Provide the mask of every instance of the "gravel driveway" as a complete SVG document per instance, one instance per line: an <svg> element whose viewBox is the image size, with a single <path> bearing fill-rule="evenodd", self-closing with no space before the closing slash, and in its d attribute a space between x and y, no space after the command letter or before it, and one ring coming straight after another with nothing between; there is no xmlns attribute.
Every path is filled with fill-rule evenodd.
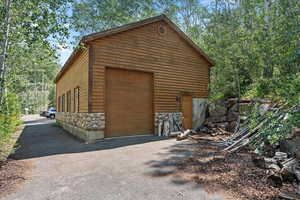
<svg viewBox="0 0 300 200"><path fill-rule="evenodd" d="M144 136L120 138L108 139L91 144L86 144L78 141L61 129L53 121L42 118L37 118L31 121L26 121L26 127L19 141L21 145L13 157L20 160L26 159L33 163L35 167L32 169L30 177L25 182L16 192L4 198L6 200L151 200L165 200L184 199L191 200L195 199L199 200L218 199L222 198L209 196L202 190L200 186L183 180L168 174L178 166L183 157L190 155L189 146L194 145L188 142L178 142L173 139L164 139L159 137L149 136Z"/></svg>

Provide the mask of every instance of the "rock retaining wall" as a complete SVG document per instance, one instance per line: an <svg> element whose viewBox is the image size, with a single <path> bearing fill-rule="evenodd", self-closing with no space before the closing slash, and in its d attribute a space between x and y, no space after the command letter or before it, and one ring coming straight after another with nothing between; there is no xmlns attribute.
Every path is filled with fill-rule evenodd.
<svg viewBox="0 0 300 200"><path fill-rule="evenodd" d="M268 110L271 105L271 102L267 100L255 99L244 99L230 98L228 99L219 99L215 101L208 104L208 116L205 121L205 125L209 128L220 128L230 132L234 132L236 127L238 124L238 120L239 118L242 124L244 121L251 112L256 104L260 102L259 111L262 116ZM239 111L240 108L240 113Z"/></svg>

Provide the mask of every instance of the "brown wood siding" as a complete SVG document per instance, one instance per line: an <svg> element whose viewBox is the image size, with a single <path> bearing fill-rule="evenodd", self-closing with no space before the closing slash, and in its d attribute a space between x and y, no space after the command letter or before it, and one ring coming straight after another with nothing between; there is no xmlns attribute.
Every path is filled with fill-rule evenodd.
<svg viewBox="0 0 300 200"><path fill-rule="evenodd" d="M106 71L106 126L105 137L137 135L138 134L153 134L153 100L152 102L153 94L153 79L152 73L148 73L130 70L107 68Z"/></svg>
<svg viewBox="0 0 300 200"><path fill-rule="evenodd" d="M73 107L74 103L74 96L73 91L74 93L74 88L79 87L80 91L79 102L79 112L88 112L88 50L84 49L78 56L68 69L62 76L56 84L57 90L57 98L58 98L64 94L66 95L68 91L71 91L71 103L70 108ZM70 109L71 112L73 112L73 109Z"/></svg>
<svg viewBox="0 0 300 200"><path fill-rule="evenodd" d="M113 35L97 40L93 42L94 50L93 79L93 87L92 96L93 112L104 112L105 86L105 67L116 67L154 72L154 98L155 112L174 112L179 111L176 102L176 96L179 96L181 92L188 92L193 94L193 97L200 97L204 98L208 97L209 69L209 63L173 30L165 22L161 21L121 33ZM158 34L158 26L164 26L167 30L165 34Z"/></svg>

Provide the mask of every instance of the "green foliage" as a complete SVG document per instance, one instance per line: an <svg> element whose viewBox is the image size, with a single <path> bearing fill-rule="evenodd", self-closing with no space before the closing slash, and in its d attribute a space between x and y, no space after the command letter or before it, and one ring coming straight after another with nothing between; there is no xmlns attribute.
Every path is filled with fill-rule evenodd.
<svg viewBox="0 0 300 200"><path fill-rule="evenodd" d="M186 32L215 60L216 64L211 70L211 94L213 99L220 97L238 96L239 92L243 96L278 99L287 97L283 90L289 91L287 98L295 98L291 93L299 93L299 88L291 87L290 86L292 80L297 81L295 74L300 72L300 55L299 48L300 40L299 36L300 32L299 20L300 16L300 3L298 0L284 1L262 1L258 0L252 1L241 1L233 2L229 0L221 1L216 0L211 2L208 9L203 9L200 4L194 4L193 9L198 6L199 12L190 12L191 18L198 16L197 22L191 25L187 25Z"/></svg>
<svg viewBox="0 0 300 200"><path fill-rule="evenodd" d="M58 71L58 65L54 50L50 49L46 49L43 45L36 44L29 47L31 48L26 47L22 48L22 47L15 49L12 47L10 52L12 56L17 53L21 53L22 56L20 56L13 60L9 59L8 62L10 68L8 69L6 85L7 88L20 96L21 106L22 112L25 112L25 108L29 110L29 113L36 113L47 108L49 101L48 95L49 95L51 90L54 86L53 80L56 75Z"/></svg>
<svg viewBox="0 0 300 200"><path fill-rule="evenodd" d="M190 5L191 0L177 1L179 0L108 0L104 1L94 0L75 0L72 6L72 14L69 19L71 26L76 32L75 36L77 41L81 37L90 33L101 31L115 27L158 15L163 13L169 16L173 21L180 22L179 18L184 18L185 22L192 21L192 16L180 15L185 12L187 8L191 8L194 6ZM199 0L193 0L193 5L197 5ZM193 12L199 9L197 8Z"/></svg>
<svg viewBox="0 0 300 200"><path fill-rule="evenodd" d="M0 74L0 95L1 99L0 112L0 159L9 152L9 146L12 139L12 135L16 127L20 122L20 113L29 109L29 113L36 113L42 109L46 109L48 102L48 96L50 92L50 88L53 88L53 80L58 70L59 66L56 53L57 46L65 40L68 35L68 28L66 18L66 10L68 3L73 0L7 0L0 2L0 18L6 20L1 20L0 27L0 61L1 65ZM9 44L5 55L5 44ZM11 2L10 6L4 2Z"/></svg>
<svg viewBox="0 0 300 200"><path fill-rule="evenodd" d="M55 107L56 105L56 90L55 86L53 86L50 88L50 92L48 96L48 103L49 101L48 106L49 107Z"/></svg>
<svg viewBox="0 0 300 200"><path fill-rule="evenodd" d="M145 18L155 14L155 12L152 8L152 0L121 0L123 1L115 0L102 1L94 0L76 0L72 6L72 10L71 23L74 29L78 32L80 36L86 35L89 33L100 31L132 22L136 20Z"/></svg>
<svg viewBox="0 0 300 200"><path fill-rule="evenodd" d="M20 99L21 109L23 113L27 110L31 113L37 113L41 110L47 109L49 102L50 89L54 87L53 81L59 69L59 66L56 52L58 45L65 40L68 35L69 30L67 25L67 16L66 11L69 0L50 1L48 0L25 0L23 1L12 1L10 11L11 16L10 25L10 30L8 41L9 46L7 58L5 64L6 68L5 79L5 90L19 95ZM5 13L2 5L0 11L4 18ZM1 30L4 30L4 24L0 24ZM2 38L4 33L0 31L0 37Z"/></svg>
<svg viewBox="0 0 300 200"><path fill-rule="evenodd" d="M251 98L258 97L272 99L275 101L284 102L289 102L290 105L299 105L300 101L300 73L295 73L297 74L291 74L287 75L284 77L275 77L271 79L261 79L251 86L245 95L246 96Z"/></svg>
<svg viewBox="0 0 300 200"><path fill-rule="evenodd" d="M17 126L21 124L20 117L21 113L20 112L20 106L18 97L16 95L11 93L7 93L4 97L3 103L0 107L0 156L0 160L5 159L5 157L9 154L11 150L10 146L12 141L13 136L13 132L15 131Z"/></svg>
<svg viewBox="0 0 300 200"><path fill-rule="evenodd" d="M256 148L262 148L260 143L270 144L272 145L277 143L286 138L292 131L292 129L298 127L300 123L300 107L298 106L288 107L290 106L281 109L277 112L271 112L267 113L263 120L259 116L258 108L249 116L250 120L250 129L255 128L258 124L262 123L262 125L256 134L258 135L252 138L251 144Z"/></svg>

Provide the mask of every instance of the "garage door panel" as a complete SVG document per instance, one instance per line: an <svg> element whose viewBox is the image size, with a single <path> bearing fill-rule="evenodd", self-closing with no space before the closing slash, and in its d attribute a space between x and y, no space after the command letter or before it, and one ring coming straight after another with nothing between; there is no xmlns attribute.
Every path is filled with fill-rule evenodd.
<svg viewBox="0 0 300 200"><path fill-rule="evenodd" d="M153 84L153 78L151 73L140 72L120 69L107 68L106 73L106 137L121 136L144 134L153 134L153 112L152 108Z"/></svg>

